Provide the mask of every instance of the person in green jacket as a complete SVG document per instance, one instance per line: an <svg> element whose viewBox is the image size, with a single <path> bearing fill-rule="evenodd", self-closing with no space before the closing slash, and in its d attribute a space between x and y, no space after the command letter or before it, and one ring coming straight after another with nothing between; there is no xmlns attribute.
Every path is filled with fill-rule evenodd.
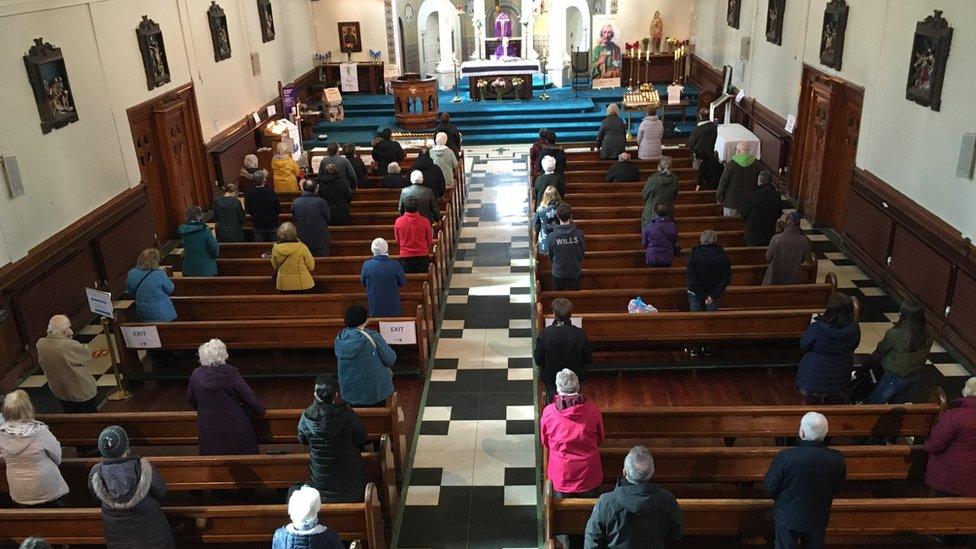
<svg viewBox="0 0 976 549"><path fill-rule="evenodd" d="M186 209L186 222L178 227L178 231L183 243L183 256L182 275L186 277L208 277L217 275L217 268L216 259L219 253L219 244L207 225L203 221L203 210L198 206L192 205Z"/></svg>
<svg viewBox="0 0 976 549"><path fill-rule="evenodd" d="M926 360L934 341L933 333L926 323L924 308L919 301L913 298L904 302L901 307L898 321L888 330L872 356L883 354L882 365L885 372L875 387L870 400L870 404L882 404L902 402L909 391L914 388L918 381L921 368L925 365Z"/></svg>
<svg viewBox="0 0 976 549"><path fill-rule="evenodd" d="M659 162L658 171L649 177L642 191L642 196L644 200L644 207L642 215L641 226L641 232L655 215L655 205L660 204L666 204L670 210L676 198L678 191L678 177L670 171L671 163L671 158L667 156L662 156Z"/></svg>

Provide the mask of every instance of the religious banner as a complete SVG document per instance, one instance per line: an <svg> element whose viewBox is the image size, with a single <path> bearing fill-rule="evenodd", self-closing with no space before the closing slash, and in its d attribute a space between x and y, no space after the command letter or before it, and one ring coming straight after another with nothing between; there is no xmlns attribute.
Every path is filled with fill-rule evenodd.
<svg viewBox="0 0 976 549"><path fill-rule="evenodd" d="M340 84L342 92L359 92L358 73L358 63L341 63L339 67L340 71Z"/></svg>
<svg viewBox="0 0 976 549"><path fill-rule="evenodd" d="M298 100L297 88L292 84L288 85L282 86L281 91L281 96L283 111L283 115L293 122L295 121L294 110Z"/></svg>
<svg viewBox="0 0 976 549"><path fill-rule="evenodd" d="M592 82L592 87L595 89L621 86L622 68L622 51L617 42L618 28L615 22L615 16L606 15L594 16L592 25L593 33L593 47L590 59L590 71Z"/></svg>

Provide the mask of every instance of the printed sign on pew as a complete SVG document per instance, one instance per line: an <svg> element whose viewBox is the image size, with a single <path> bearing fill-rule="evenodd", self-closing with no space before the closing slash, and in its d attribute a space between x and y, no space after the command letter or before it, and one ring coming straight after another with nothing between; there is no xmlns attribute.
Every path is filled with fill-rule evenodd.
<svg viewBox="0 0 976 549"><path fill-rule="evenodd" d="M395 322L383 321L379 321L379 330L380 334L387 343L393 345L417 344L416 323L413 321Z"/></svg>
<svg viewBox="0 0 976 549"><path fill-rule="evenodd" d="M161 343L158 331L156 327L152 325L138 327L121 326L121 330L126 346L130 349L152 349L161 348Z"/></svg>

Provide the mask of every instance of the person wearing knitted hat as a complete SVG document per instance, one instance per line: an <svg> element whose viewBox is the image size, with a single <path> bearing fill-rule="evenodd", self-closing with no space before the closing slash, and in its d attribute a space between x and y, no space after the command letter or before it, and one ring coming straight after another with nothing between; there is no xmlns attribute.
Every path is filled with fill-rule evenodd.
<svg viewBox="0 0 976 549"><path fill-rule="evenodd" d="M339 384L343 400L354 406L367 407L377 407L384 406L386 400L394 390L391 368L396 360L396 354L377 331L366 328L368 316L365 308L360 305L352 305L345 313L345 328L336 337L334 347L338 362Z"/></svg>
<svg viewBox="0 0 976 549"><path fill-rule="evenodd" d="M765 255L768 265L762 284L767 285L781 285L806 283L806 272L802 268L802 264L811 259L812 244L802 231L800 225L802 217L798 212L794 211L786 216L785 227L781 233L775 235L771 238Z"/></svg>
<svg viewBox="0 0 976 549"><path fill-rule="evenodd" d="M371 249L374 254L372 258L364 262L361 271L361 282L366 289L367 299L369 306L369 315L375 317L395 317L402 315L402 304L400 294L400 288L406 284L406 276L402 265L397 261L391 260L389 256L389 246L386 240L382 238L377 238L372 241Z"/></svg>
<svg viewBox="0 0 976 549"><path fill-rule="evenodd" d="M310 485L319 491L324 502L362 502L366 482L361 455L361 447L367 443L367 433L357 414L348 404L338 399L339 387L332 376L323 373L316 378L313 394L313 401L304 411L298 423L297 433L299 441L310 448Z"/></svg>
<svg viewBox="0 0 976 549"><path fill-rule="evenodd" d="M345 549L336 531L318 523L318 513L322 503L319 493L315 488L306 485L295 491L290 495L288 503L288 512L291 522L275 531L272 542L272 549L292 549L300 547L311 549Z"/></svg>
<svg viewBox="0 0 976 549"><path fill-rule="evenodd" d="M162 510L162 500L166 492L166 483L157 470L144 458L130 455L128 435L121 426L108 426L99 435L97 447L104 460L92 468L88 480L89 488L92 494L101 504L105 543L108 549L176 549L168 522Z"/></svg>

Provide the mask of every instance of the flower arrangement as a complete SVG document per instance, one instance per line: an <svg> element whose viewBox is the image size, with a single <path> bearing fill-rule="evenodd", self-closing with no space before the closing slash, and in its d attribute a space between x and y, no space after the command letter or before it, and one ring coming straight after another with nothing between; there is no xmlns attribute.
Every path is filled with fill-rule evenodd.
<svg viewBox="0 0 976 549"><path fill-rule="evenodd" d="M379 62L382 57L382 52L379 50L374 50L370 49L369 52L369 56L371 60L375 63Z"/></svg>
<svg viewBox="0 0 976 549"><path fill-rule="evenodd" d="M488 80L480 79L477 81L477 86L479 90L479 96L483 101L486 97L486 89L489 84Z"/></svg>
<svg viewBox="0 0 976 549"><path fill-rule="evenodd" d="M499 77L492 81L491 84L495 91L496 96L496 100L501 101L502 97L503 89L509 84L506 80L501 77Z"/></svg>
<svg viewBox="0 0 976 549"><path fill-rule="evenodd" d="M517 76L512 78L511 83L514 87L518 87L522 85L524 83L524 79L520 77Z"/></svg>

